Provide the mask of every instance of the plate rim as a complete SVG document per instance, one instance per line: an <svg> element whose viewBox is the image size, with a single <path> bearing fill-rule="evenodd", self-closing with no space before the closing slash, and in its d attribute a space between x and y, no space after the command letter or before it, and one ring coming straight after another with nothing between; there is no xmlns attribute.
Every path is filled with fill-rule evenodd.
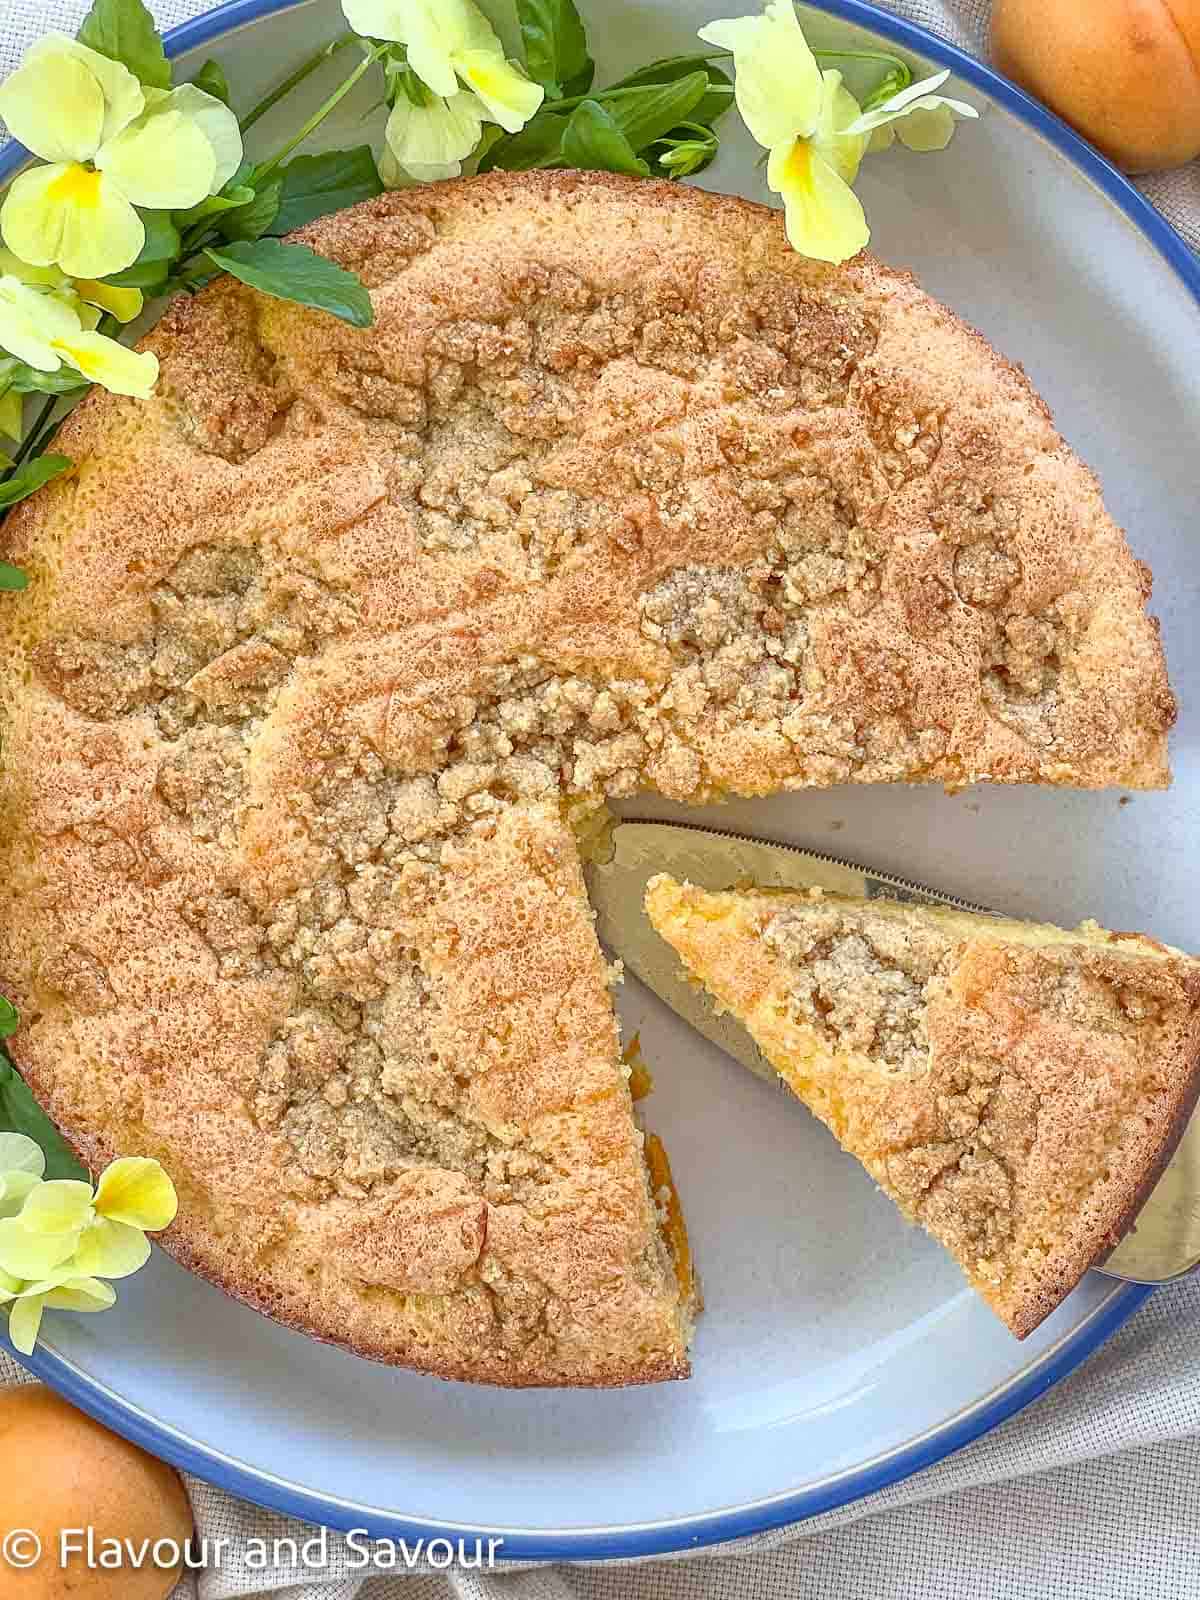
<svg viewBox="0 0 1200 1600"><path fill-rule="evenodd" d="M157 1420L48 1347L40 1346L31 1358L18 1354L0 1330L0 1349L96 1420L175 1466L254 1504L338 1531L362 1530L372 1538L410 1541L504 1539L498 1561L610 1561L686 1552L775 1530L851 1503L939 1462L1017 1413L1084 1362L1147 1301L1154 1286L1119 1284L1080 1323L1030 1365L973 1403L912 1439L858 1465L807 1486L733 1507L647 1524L553 1530L519 1530L431 1521L320 1494L258 1470ZM817 11L878 33L897 46L938 62L988 95L1056 148L1121 210L1165 261L1200 308L1200 259L1161 213L1118 170L1064 122L989 65L919 25L884 10L869 0L804 0ZM172 57L219 39L268 16L310 4L313 0L229 0L165 32L164 45ZM0 185L8 182L28 156L14 141L0 156Z"/></svg>

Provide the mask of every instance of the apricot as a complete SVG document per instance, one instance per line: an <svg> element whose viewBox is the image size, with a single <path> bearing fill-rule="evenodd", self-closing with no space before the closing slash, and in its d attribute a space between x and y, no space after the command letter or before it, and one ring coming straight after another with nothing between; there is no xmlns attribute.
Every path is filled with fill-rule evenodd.
<svg viewBox="0 0 1200 1600"><path fill-rule="evenodd" d="M1200 0L1008 0L996 0L992 15L992 57L1000 69L1041 100L1126 171L1140 174L1179 166L1200 154Z"/></svg>
<svg viewBox="0 0 1200 1600"><path fill-rule="evenodd" d="M159 1565L185 1546L193 1530L192 1512L182 1481L170 1467L113 1434L38 1383L0 1389L0 1535L11 1541L0 1553L0 1595L6 1600L163 1600L174 1587L180 1570ZM123 1553L120 1567L90 1566L88 1552L74 1539L66 1568L60 1563L63 1531L91 1528L97 1553L111 1540Z"/></svg>

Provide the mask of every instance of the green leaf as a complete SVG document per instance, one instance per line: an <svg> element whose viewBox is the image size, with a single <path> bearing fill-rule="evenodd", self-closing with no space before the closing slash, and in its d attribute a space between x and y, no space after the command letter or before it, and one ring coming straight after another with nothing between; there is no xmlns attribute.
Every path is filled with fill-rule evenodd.
<svg viewBox="0 0 1200 1600"><path fill-rule="evenodd" d="M646 163L638 159L634 145L610 112L594 100L585 100L571 114L562 138L562 159L568 166L582 170L601 170L648 177L650 169Z"/></svg>
<svg viewBox="0 0 1200 1600"><path fill-rule="evenodd" d="M324 310L359 328L369 327L374 321L370 295L357 276L301 244L286 244L271 238L250 242L237 242L219 250L210 247L204 252L216 266L265 294Z"/></svg>
<svg viewBox="0 0 1200 1600"><path fill-rule="evenodd" d="M167 281L171 262L167 259L137 263L121 272L110 275L102 281L113 286L128 288L138 288L151 293L157 293Z"/></svg>
<svg viewBox="0 0 1200 1600"><path fill-rule="evenodd" d="M28 577L22 570L7 563L0 562L0 591L14 592L26 589L29 582Z"/></svg>
<svg viewBox="0 0 1200 1600"><path fill-rule="evenodd" d="M672 82L647 86L642 93L610 102L605 108L635 153L664 136L689 117L708 91L708 79L705 73L697 71Z"/></svg>
<svg viewBox="0 0 1200 1600"><path fill-rule="evenodd" d="M585 95L593 88L596 72L596 63L589 58L585 66L577 73L567 78L562 85L564 98L574 98L578 96Z"/></svg>
<svg viewBox="0 0 1200 1600"><path fill-rule="evenodd" d="M230 105L231 95L229 84L224 70L218 62L209 58L191 80L195 86L219 100L227 106Z"/></svg>
<svg viewBox="0 0 1200 1600"><path fill-rule="evenodd" d="M17 1029L19 1025L19 1012L6 997L0 996L0 1040L10 1037Z"/></svg>
<svg viewBox="0 0 1200 1600"><path fill-rule="evenodd" d="M137 260L137 265L149 261L163 262L176 258L181 248L181 237L168 211L137 209L145 229L145 242Z"/></svg>
<svg viewBox="0 0 1200 1600"><path fill-rule="evenodd" d="M187 210L174 213L172 218L180 228L187 229L204 220L243 207L255 198L255 190L250 186L229 184L221 193L210 196Z"/></svg>
<svg viewBox="0 0 1200 1600"><path fill-rule="evenodd" d="M246 203L223 216L217 224L217 230L227 240L256 240L269 231L279 212L283 183L281 177L269 182Z"/></svg>
<svg viewBox="0 0 1200 1600"><path fill-rule="evenodd" d="M162 40L150 12L141 0L95 0L77 35L80 42L101 54L122 63L146 86L162 89L171 88L171 69L163 48Z"/></svg>
<svg viewBox="0 0 1200 1600"><path fill-rule="evenodd" d="M88 387L88 382L77 370L64 367L53 373L39 371L9 356L0 361L0 380L10 389L19 394L38 392L48 394L69 394Z"/></svg>
<svg viewBox="0 0 1200 1600"><path fill-rule="evenodd" d="M692 116L695 121L710 125L731 108L734 102L734 90L732 80L726 72L698 53L661 59L609 85L608 90L670 83L702 70L708 78L708 90L693 109Z"/></svg>
<svg viewBox="0 0 1200 1600"><path fill-rule="evenodd" d="M526 53L526 65L531 77L545 88L547 96L552 99L568 94L584 93L590 88L594 65L589 54L585 29L573 0L516 0L516 9ZM581 88L574 88L574 79L586 80Z"/></svg>
<svg viewBox="0 0 1200 1600"><path fill-rule="evenodd" d="M502 138L486 150L478 165L478 171L482 173L496 169L512 171L527 171L556 165L561 159L563 138L568 122L567 116L541 111L518 133Z"/></svg>
<svg viewBox="0 0 1200 1600"><path fill-rule="evenodd" d="M89 1179L88 1171L76 1158L48 1117L42 1110L4 1052L0 1049L0 1131L20 1133L34 1140L41 1148L46 1158L46 1180L73 1179Z"/></svg>
<svg viewBox="0 0 1200 1600"><path fill-rule="evenodd" d="M384 191L370 146L363 145L352 149L298 157L281 168L282 192L278 213L269 227L273 234L282 235L320 217L376 196Z"/></svg>
<svg viewBox="0 0 1200 1600"><path fill-rule="evenodd" d="M0 508L8 508L27 498L53 479L70 470L73 464L69 458L57 455L45 455L24 463L15 473L0 484Z"/></svg>

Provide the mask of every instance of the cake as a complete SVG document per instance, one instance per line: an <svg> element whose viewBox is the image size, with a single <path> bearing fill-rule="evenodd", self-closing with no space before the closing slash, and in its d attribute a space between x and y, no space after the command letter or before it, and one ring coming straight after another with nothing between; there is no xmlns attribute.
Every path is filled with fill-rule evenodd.
<svg viewBox="0 0 1200 1600"><path fill-rule="evenodd" d="M742 1023L789 1088L818 1116L910 1221L920 1223L951 1252L974 1288L1020 1339L1032 1332L1122 1237L1174 1150L1200 1091L1200 961L1139 934L1111 933L1090 922L1074 930L916 904L788 891L707 892L660 874L647 887L646 910L656 930L680 956L687 974Z"/></svg>
<svg viewBox="0 0 1200 1600"><path fill-rule="evenodd" d="M504 1384L618 1384L684 1375L697 1290L664 1155L639 1127L579 868L579 841L601 799L649 788L681 802L851 781L1161 786L1173 709L1143 569L1024 376L904 275L863 257L838 270L796 256L775 213L734 198L603 174L496 174L390 194L309 226L296 237L358 272L374 296L375 324L366 331L223 279L174 303L150 337L163 377L150 403L93 394L68 420L57 444L78 466L6 519L0 554L30 570L31 589L0 606L0 979L24 1017L11 1052L39 1099L89 1164L139 1152L164 1162L183 1200L165 1246L192 1268L282 1321L370 1356L445 1376Z"/></svg>

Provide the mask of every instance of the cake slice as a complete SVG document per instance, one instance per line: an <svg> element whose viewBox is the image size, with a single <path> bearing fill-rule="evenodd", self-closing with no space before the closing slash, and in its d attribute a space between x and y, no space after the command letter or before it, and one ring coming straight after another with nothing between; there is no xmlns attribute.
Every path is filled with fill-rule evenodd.
<svg viewBox="0 0 1200 1600"><path fill-rule="evenodd" d="M1139 934L1111 933L1088 921L1075 930L880 899L858 900L821 892L708 892L660 875L648 887L646 906L652 924L720 1005L739 1019L793 1092L823 1121L910 1220L919 1222L953 1254L974 1287L1019 1339L1030 1333L1122 1237L1170 1157L1200 1089L1200 961Z"/></svg>

